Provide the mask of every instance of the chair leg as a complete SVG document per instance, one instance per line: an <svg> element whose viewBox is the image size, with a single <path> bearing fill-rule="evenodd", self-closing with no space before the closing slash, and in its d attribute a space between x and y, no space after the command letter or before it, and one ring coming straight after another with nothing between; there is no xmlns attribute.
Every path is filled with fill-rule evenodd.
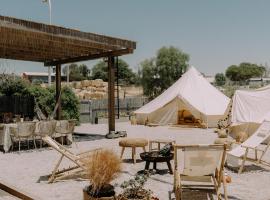
<svg viewBox="0 0 270 200"><path fill-rule="evenodd" d="M61 142L62 146L64 142L64 137L65 136L61 135Z"/></svg>
<svg viewBox="0 0 270 200"><path fill-rule="evenodd" d="M239 169L238 174L241 174L243 170L244 166L247 156L248 152L248 148L246 148L246 151L243 158L241 166Z"/></svg>
<svg viewBox="0 0 270 200"><path fill-rule="evenodd" d="M20 140L20 136L19 139L19 153L20 151L20 145L21 141Z"/></svg>
<svg viewBox="0 0 270 200"><path fill-rule="evenodd" d="M48 182L51 183L54 181L55 177L55 175L60 164L64 156L65 155L61 155L61 156L56 165L52 173L52 174L49 179Z"/></svg>
<svg viewBox="0 0 270 200"><path fill-rule="evenodd" d="M152 142L150 140L149 145L149 152L153 151L152 150Z"/></svg>
<svg viewBox="0 0 270 200"><path fill-rule="evenodd" d="M29 143L29 138L27 138L27 143L28 151L30 147L28 146L30 146Z"/></svg>
<svg viewBox="0 0 270 200"><path fill-rule="evenodd" d="M78 149L78 146L77 142L73 141L77 149Z"/></svg>
<svg viewBox="0 0 270 200"><path fill-rule="evenodd" d="M256 148L255 151L255 160L258 161L258 153L256 152L258 152Z"/></svg>
<svg viewBox="0 0 270 200"><path fill-rule="evenodd" d="M37 148L35 138L35 136L33 136L33 141L35 149Z"/></svg>
<svg viewBox="0 0 270 200"><path fill-rule="evenodd" d="M133 161L135 165L136 163L136 147L131 148L133 149Z"/></svg>
<svg viewBox="0 0 270 200"><path fill-rule="evenodd" d="M223 173L223 183L224 195L224 199L227 200L228 200L227 191L226 182L226 178Z"/></svg>
<svg viewBox="0 0 270 200"><path fill-rule="evenodd" d="M144 147L142 147L144 152L146 152L146 148Z"/></svg>
<svg viewBox="0 0 270 200"><path fill-rule="evenodd" d="M122 147L120 158L121 159L122 159L125 149L125 147Z"/></svg>
<svg viewBox="0 0 270 200"><path fill-rule="evenodd" d="M179 179L175 182L177 183L174 183L174 187L175 199L177 200L181 200L182 198L182 193L181 182Z"/></svg>

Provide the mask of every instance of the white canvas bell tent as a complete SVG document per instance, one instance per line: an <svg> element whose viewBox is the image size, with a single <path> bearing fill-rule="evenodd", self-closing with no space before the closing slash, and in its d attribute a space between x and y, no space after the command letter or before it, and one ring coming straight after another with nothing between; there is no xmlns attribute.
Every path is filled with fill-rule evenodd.
<svg viewBox="0 0 270 200"><path fill-rule="evenodd" d="M186 73L170 87L160 95L156 98L150 102L139 109L135 111L137 122L139 124L144 124L147 120L149 123L153 123L162 125L173 124L177 124L178 120L178 111L183 110L188 110L196 119L200 119L202 123L203 122L209 127L216 127L218 120L222 118L230 101L230 99L223 94L217 89L208 82L194 67L190 67Z"/></svg>
<svg viewBox="0 0 270 200"><path fill-rule="evenodd" d="M265 120L270 121L270 86L265 86L267 87L260 88L256 90L237 90L234 95L232 100L231 123L232 131L231 131L233 135L240 131L244 131L250 135L254 133L261 123Z"/></svg>

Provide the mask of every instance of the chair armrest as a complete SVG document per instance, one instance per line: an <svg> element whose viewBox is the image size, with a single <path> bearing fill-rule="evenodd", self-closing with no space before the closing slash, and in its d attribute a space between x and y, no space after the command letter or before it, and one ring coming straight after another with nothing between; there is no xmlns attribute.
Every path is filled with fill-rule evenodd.
<svg viewBox="0 0 270 200"><path fill-rule="evenodd" d="M243 145L241 145L241 147L249 149L251 149L259 151L264 151L264 150L256 148L257 147L250 147Z"/></svg>
<svg viewBox="0 0 270 200"><path fill-rule="evenodd" d="M101 149L103 148L96 148L96 149L85 151L78 154L77 155L79 156L84 154L93 153L93 152Z"/></svg>

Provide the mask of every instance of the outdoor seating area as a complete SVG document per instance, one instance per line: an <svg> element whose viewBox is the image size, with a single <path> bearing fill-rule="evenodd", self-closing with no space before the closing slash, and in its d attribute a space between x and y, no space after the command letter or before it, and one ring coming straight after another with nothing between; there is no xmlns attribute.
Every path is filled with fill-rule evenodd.
<svg viewBox="0 0 270 200"><path fill-rule="evenodd" d="M258 164L255 165L247 160L245 163L245 170L241 175L227 167L223 167L224 145L201 145L188 146L188 144L213 144L217 136L213 129L172 129L168 126L150 127L138 125L134 126L127 123L117 123L116 130L126 130L128 134L128 139L139 138L144 138L149 142L145 148L149 153L149 143L153 144L150 151L154 152L161 151L166 144L170 143L175 147L173 152L174 156L171 162L173 174L169 173L167 162L157 162L156 170L152 170L151 163L149 169L152 174L147 181L145 187L152 190L155 196L161 199L175 199L175 195L181 194L184 200L192 198L206 200L209 195L216 199L219 195L223 200L227 194L227 199L244 199L255 198L262 199L267 198L270 194L268 188L262 186L265 184L270 184L268 177L270 168L264 165ZM17 170L16 177L17 181L13 183L17 188L22 188L36 196L45 196L49 199L82 199L82 195L81 188L89 183L85 180L85 165L81 161L86 154L90 155L98 149L106 147L113 150L120 157L122 149L118 144L121 138L108 140L97 135L93 136L92 133L98 133L105 136L107 132L106 124L90 125L92 124L83 124L75 128L75 132L89 137L90 139L78 141L69 148L61 145L61 140L57 142L49 136L43 137L43 142L49 145L41 151L24 151L20 154L9 153L0 155L1 160L0 167L3 172L2 179L7 181L12 179L15 175L12 171ZM113 182L114 185L128 179L145 170L146 163L138 157L135 165L129 151L125 151L123 155L122 170L118 177ZM193 179L200 182L195 183L198 187L193 190L186 185L190 180ZM223 183L224 177L231 177L231 183ZM173 188L178 185L179 181L182 188L177 187L178 193L175 194ZM268 150L264 156L266 160L270 160L270 154ZM136 151L138 155L144 152L143 148L137 148ZM175 180L176 170L181 175L179 180ZM121 188L116 185L116 192L120 194ZM242 176L251 181L244 183ZM251 191L247 184L252 184L253 189ZM212 174L212 179L203 176ZM36 170L32 170L32 166L39 166ZM155 142L165 142L160 144L160 150L158 150L159 143ZM15 167L21 162L21 168ZM258 198L257 190L261 191ZM196 177L202 176L201 180ZM217 185L212 185L216 181Z"/></svg>
<svg viewBox="0 0 270 200"><path fill-rule="evenodd" d="M72 140L72 135L74 130L76 121L74 120L47 120L45 121L29 121L21 122L6 124L0 124L0 148L5 152L14 151L18 151L20 152L22 145L27 146L27 150L28 149L38 148L37 144L38 142L40 149L43 145L42 138L47 135L57 140L61 141L61 144L72 144L73 138Z"/></svg>

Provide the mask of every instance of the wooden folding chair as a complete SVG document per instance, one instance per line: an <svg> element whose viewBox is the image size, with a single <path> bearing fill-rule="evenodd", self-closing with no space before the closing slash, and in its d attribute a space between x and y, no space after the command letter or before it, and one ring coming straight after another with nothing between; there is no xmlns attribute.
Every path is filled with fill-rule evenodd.
<svg viewBox="0 0 270 200"><path fill-rule="evenodd" d="M41 139L51 147L61 154L61 156L54 168L52 173L48 181L49 183L53 183L54 181L66 178L66 177L80 173L86 172L86 167L84 162L84 158L85 159L90 156L93 152L99 150L99 149L90 150L79 154L75 154L73 153L65 147L48 136L41 137L43 138ZM67 168L67 169L58 170L59 167L64 157L68 159L75 164L75 166Z"/></svg>
<svg viewBox="0 0 270 200"><path fill-rule="evenodd" d="M270 163L262 159L265 154L267 151L270 145L270 122L268 121L264 121L261 125L251 137L250 137L244 142L226 154L228 155L227 162L233 166L237 166L238 164L238 159L242 160L238 173L242 173L243 169L244 169L245 161L249 161L254 162L257 164L263 164L269 166L270 166ZM248 157L248 152L249 154L250 150L253 150L255 154L255 158ZM264 148L260 148L261 144L266 142L268 142L267 143ZM258 152L261 152L259 157Z"/></svg>
<svg viewBox="0 0 270 200"><path fill-rule="evenodd" d="M226 145L190 145L188 146L174 145L174 159L175 163L174 176L174 189L176 200L182 200L182 193L184 189L209 190L213 190L216 192L218 199L221 199L221 195L220 190L221 184L223 184L224 192L224 196L226 200L228 199L227 197L226 182L224 176L224 167L226 152ZM179 156L178 151L181 150L183 154L183 159L179 160ZM183 168L181 172L178 168L178 163L182 164Z"/></svg>

